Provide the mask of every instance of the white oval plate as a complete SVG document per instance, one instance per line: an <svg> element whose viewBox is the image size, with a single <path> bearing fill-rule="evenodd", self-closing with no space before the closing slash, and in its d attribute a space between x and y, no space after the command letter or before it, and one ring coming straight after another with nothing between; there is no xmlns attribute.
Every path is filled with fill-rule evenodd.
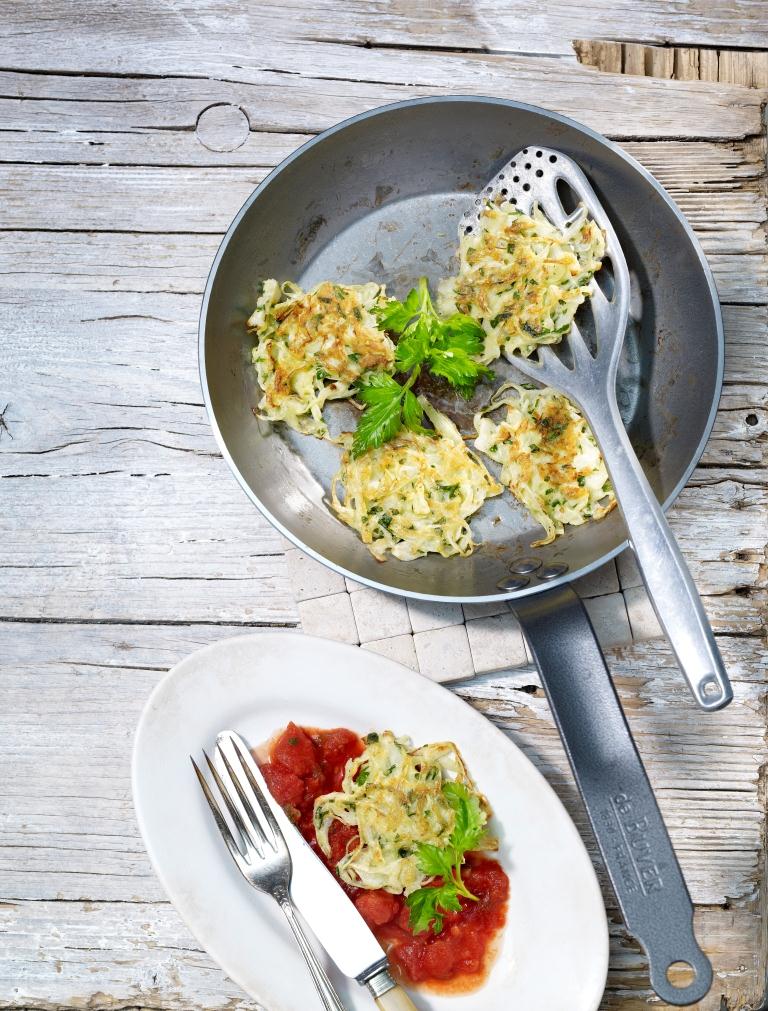
<svg viewBox="0 0 768 1011"><path fill-rule="evenodd" d="M507 1011L514 1007L530 1011L596 1011L604 989L609 954L606 918L595 871L574 825L550 786L525 756L499 729L447 690L395 662L354 647L306 635L280 632L252 634L221 641L196 651L173 668L154 691L143 712L133 747L133 792L138 821L152 864L170 899L199 942L235 982L270 1011L313 1011L321 1006L286 923L273 900L252 890L239 874L220 839L188 759L212 748L218 731L235 728L253 745L264 741L289 721L325 728L343 726L364 733L372 729L391 729L419 744L449 739L457 744L477 785L494 807L494 829L501 839L500 859L512 882L507 920L497 959L483 988L469 995L448 997L413 991L419 1011ZM373 1011L373 999L356 982L343 979L327 961L326 967L349 1011Z"/></svg>

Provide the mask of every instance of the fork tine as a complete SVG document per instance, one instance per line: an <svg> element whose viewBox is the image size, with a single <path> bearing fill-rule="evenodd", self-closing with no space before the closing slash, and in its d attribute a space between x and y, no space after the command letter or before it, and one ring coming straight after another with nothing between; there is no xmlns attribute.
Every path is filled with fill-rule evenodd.
<svg viewBox="0 0 768 1011"><path fill-rule="evenodd" d="M283 839L282 832L267 799L250 766L249 756L243 755L243 741L238 735L232 734L230 738L237 753L242 767L274 839L278 841Z"/></svg>
<svg viewBox="0 0 768 1011"><path fill-rule="evenodd" d="M219 773L207 753L203 751L206 761L229 813L240 835L245 851L251 844L256 850L260 858L264 856L259 841L254 839L241 815Z"/></svg>
<svg viewBox="0 0 768 1011"><path fill-rule="evenodd" d="M204 795L208 804L221 835L232 857L241 873L245 874L245 864L242 854L235 841L203 774L192 756L189 757L191 761Z"/></svg>
<svg viewBox="0 0 768 1011"><path fill-rule="evenodd" d="M221 746L217 743L217 752L220 756L242 804L253 826L259 837L259 845L269 844L272 849L277 850L273 839L268 839L260 819L249 798Z"/></svg>

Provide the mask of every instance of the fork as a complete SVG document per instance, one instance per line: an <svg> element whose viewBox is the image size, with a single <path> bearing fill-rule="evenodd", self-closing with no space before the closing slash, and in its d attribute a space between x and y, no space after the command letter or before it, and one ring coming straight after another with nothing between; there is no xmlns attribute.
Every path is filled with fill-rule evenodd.
<svg viewBox="0 0 768 1011"><path fill-rule="evenodd" d="M281 830L246 761L240 763L250 786L258 811L241 785L223 751L217 745L216 754L226 770L227 778L234 788L247 820L243 817L232 793L206 752L203 752L209 770L233 823L239 842L235 838L205 777L192 756L190 758L201 787L223 839L236 865L245 879L255 888L273 897L284 913L309 969L314 983L326 1011L346 1011L343 1004L309 943L290 895L292 863L289 851Z"/></svg>

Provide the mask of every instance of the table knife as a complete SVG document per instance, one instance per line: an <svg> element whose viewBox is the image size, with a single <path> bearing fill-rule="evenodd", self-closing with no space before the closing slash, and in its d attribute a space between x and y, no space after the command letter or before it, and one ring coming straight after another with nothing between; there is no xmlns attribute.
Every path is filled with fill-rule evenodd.
<svg viewBox="0 0 768 1011"><path fill-rule="evenodd" d="M224 731L217 736L217 745L231 762L238 760L235 741L239 742L241 754L246 755L250 770L271 806L286 841L293 864L291 891L292 899L317 939L342 973L366 987L373 997L380 1011L417 1011L405 991L392 979L386 955L365 921L332 874L321 861L270 793L247 742L233 731Z"/></svg>

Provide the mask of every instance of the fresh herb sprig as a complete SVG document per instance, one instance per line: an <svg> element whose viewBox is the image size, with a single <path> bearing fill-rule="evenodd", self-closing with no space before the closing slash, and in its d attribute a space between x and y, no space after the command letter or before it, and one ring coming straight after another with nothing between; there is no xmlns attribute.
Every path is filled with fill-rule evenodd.
<svg viewBox="0 0 768 1011"><path fill-rule="evenodd" d="M422 426L423 407L411 389L423 368L446 379L465 399L471 396L478 381L484 377L493 378L493 373L471 357L482 353L484 342L484 332L480 324L469 316L457 313L445 319L440 318L431 299L426 278L421 278L416 289L412 289L404 301L391 300L373 310L379 328L398 335L395 357L395 368L408 377L404 384L399 383L386 372L366 372L356 383L357 398L365 406L352 442L352 456L356 457L391 440L404 428L423 434L435 434Z"/></svg>
<svg viewBox="0 0 768 1011"><path fill-rule="evenodd" d="M431 372L446 379L463 397L470 398L478 381L484 377L492 378L494 373L471 357L482 354L485 336L481 325L470 316L456 313L444 319L440 318L431 299L426 278L422 277L403 302L393 300L373 309L379 328L398 335L395 362L398 371L406 372L423 365Z"/></svg>
<svg viewBox="0 0 768 1011"><path fill-rule="evenodd" d="M422 933L431 927L434 934L439 934L443 928L445 913L461 911L461 898L477 901L477 897L471 893L462 880L461 868L465 861L466 853L477 849L485 834L486 817L476 796L460 783L447 782L442 785L442 792L455 815L454 827L448 839L447 846L440 848L430 844L420 844L417 849L418 864L421 871L435 878L441 879L441 883L423 887L411 893L406 901L410 911L409 921L414 933Z"/></svg>
<svg viewBox="0 0 768 1011"><path fill-rule="evenodd" d="M356 383L357 397L365 406L354 434L352 445L352 454L355 458L370 449L376 448L395 437L404 426L414 432L430 435L434 434L421 425L424 409L410 388L419 374L415 371L403 386L385 372L367 372Z"/></svg>

